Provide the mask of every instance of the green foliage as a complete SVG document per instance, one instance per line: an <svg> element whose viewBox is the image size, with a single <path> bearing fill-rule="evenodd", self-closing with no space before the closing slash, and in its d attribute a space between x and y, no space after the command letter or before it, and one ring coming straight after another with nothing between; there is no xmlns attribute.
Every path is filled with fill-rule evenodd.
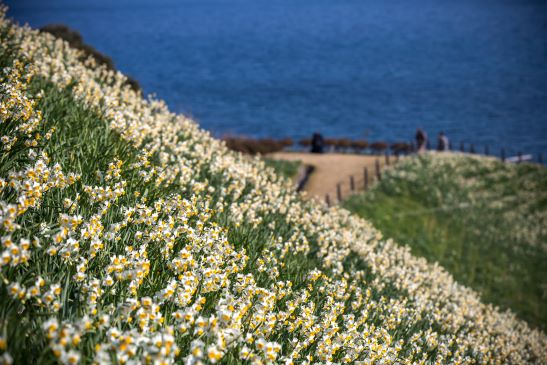
<svg viewBox="0 0 547 365"><path fill-rule="evenodd" d="M268 158L264 158L264 163L265 161L266 166L273 168L278 175L283 176L290 179L294 178L297 174L301 163L300 161L295 161L279 160Z"/></svg>
<svg viewBox="0 0 547 365"><path fill-rule="evenodd" d="M545 305L547 281L546 251L547 237L547 171L543 166L529 164L511 165L488 158L480 158L461 155L438 155L430 154L405 161L386 173L384 179L369 192L352 197L344 203L345 207L370 221L388 237L410 246L413 253L438 262L456 277L458 281L477 290L485 300L503 308L510 308L534 326L547 328L547 309Z"/></svg>

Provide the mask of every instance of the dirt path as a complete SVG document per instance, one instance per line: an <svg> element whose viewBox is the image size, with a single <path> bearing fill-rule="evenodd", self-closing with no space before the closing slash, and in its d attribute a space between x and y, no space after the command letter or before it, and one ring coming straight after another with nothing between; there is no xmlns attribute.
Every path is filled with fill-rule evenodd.
<svg viewBox="0 0 547 365"><path fill-rule="evenodd" d="M270 158L283 160L300 161L306 165L312 165L315 169L304 188L308 193L320 199L324 199L328 193L331 202L337 202L337 184L340 184L340 189L342 194L342 198L346 197L351 193L350 176L354 176L354 182L355 190L362 191L364 188L364 172L365 166L368 170L369 185L375 178L375 164L378 159L381 170L386 162L384 157L350 154L343 154L335 153L321 154L281 152L269 155Z"/></svg>

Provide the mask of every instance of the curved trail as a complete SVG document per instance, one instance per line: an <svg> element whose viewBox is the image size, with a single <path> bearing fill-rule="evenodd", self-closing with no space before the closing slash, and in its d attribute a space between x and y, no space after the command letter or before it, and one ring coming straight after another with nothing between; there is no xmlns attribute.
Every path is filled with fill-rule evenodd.
<svg viewBox="0 0 547 365"><path fill-rule="evenodd" d="M364 188L364 168L368 168L369 184L375 180L375 163L378 158L381 168L385 168L385 158L382 156L376 156L353 154L333 153L319 154L292 152L278 152L268 156L274 159L294 161L300 161L305 165L310 165L315 168L304 188L307 193L323 201L328 193L332 202L336 202L337 184L340 183L341 187L342 196L345 197L351 193L350 184L350 176L354 175L355 191L362 191Z"/></svg>

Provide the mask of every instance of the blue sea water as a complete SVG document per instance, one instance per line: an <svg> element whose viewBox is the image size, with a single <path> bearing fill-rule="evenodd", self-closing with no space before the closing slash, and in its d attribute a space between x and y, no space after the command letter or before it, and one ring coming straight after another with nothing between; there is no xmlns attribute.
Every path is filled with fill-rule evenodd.
<svg viewBox="0 0 547 365"><path fill-rule="evenodd" d="M547 155L547 2L538 0L167 0L123 0L16 0L7 2L11 9L8 14L16 20L37 27L50 23L64 23L80 31L86 41L114 59L118 68L139 80L145 91L166 100L172 110L190 115L215 135L238 134L259 137L305 137L317 130L327 136L390 141L411 140L417 126L423 127L433 139L442 129L455 144L464 141L480 146L489 145L492 153L504 145L510 154L521 152Z"/></svg>

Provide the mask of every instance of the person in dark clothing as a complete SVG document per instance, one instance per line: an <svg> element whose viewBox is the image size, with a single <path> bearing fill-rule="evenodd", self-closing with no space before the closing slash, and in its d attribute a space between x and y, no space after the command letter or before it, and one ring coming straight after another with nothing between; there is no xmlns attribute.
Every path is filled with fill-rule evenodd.
<svg viewBox="0 0 547 365"><path fill-rule="evenodd" d="M317 132L313 134L311 144L311 153L323 153L324 141L324 140L321 134Z"/></svg>
<svg viewBox="0 0 547 365"><path fill-rule="evenodd" d="M418 128L416 132L416 137L415 135L417 146L418 152L422 152L426 150L427 140L427 136L425 132L420 128Z"/></svg>
<svg viewBox="0 0 547 365"><path fill-rule="evenodd" d="M448 139L444 133L445 132L440 132L438 137L438 141L437 150L440 151L448 151L449 149L449 143Z"/></svg>

